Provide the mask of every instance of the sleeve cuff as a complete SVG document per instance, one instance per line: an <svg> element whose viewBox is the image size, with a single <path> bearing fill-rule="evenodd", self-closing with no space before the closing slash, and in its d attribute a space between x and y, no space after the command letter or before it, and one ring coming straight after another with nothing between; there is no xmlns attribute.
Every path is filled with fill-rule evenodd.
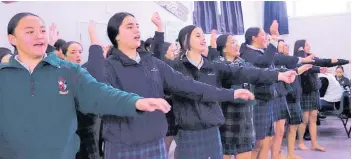
<svg viewBox="0 0 352 159"><path fill-rule="evenodd" d="M297 58L299 59L297 63L298 64L302 64L302 58L300 57Z"/></svg>

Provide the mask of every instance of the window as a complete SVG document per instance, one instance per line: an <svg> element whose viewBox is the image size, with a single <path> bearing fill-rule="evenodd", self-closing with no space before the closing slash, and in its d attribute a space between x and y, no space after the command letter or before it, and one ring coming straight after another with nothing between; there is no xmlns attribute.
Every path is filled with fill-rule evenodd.
<svg viewBox="0 0 352 159"><path fill-rule="evenodd" d="M336 1L338 0L332 1L321 1L303 0L299 0L297 1L286 1L287 8L287 12L289 17L302 16L309 16L325 14L326 14L347 13L351 11L351 2L345 1Z"/></svg>

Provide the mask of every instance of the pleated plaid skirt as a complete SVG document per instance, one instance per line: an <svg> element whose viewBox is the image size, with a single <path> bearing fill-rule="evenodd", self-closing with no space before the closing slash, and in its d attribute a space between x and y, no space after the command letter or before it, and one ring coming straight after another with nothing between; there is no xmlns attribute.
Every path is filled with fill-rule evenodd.
<svg viewBox="0 0 352 159"><path fill-rule="evenodd" d="M287 119L288 115L289 117L288 105L286 99L286 97L280 97L275 99L274 98L273 113L274 120L276 123L276 121L284 119Z"/></svg>
<svg viewBox="0 0 352 159"><path fill-rule="evenodd" d="M222 145L221 145L219 129L218 127L209 128L209 129L193 131L184 130L180 129L176 137L175 136L176 146L177 144L175 151L175 159L210 159L208 158L215 159L222 159L223 156L222 151Z"/></svg>
<svg viewBox="0 0 352 159"><path fill-rule="evenodd" d="M255 105L253 110L254 118L253 116L254 122L254 127L256 136L256 140L262 140L266 137L269 137L274 135L274 127L273 122L274 124L273 111L273 106L275 101L273 100L266 102L259 100L257 100L257 105Z"/></svg>
<svg viewBox="0 0 352 159"><path fill-rule="evenodd" d="M231 103L224 102L222 105L223 113L225 117L225 124L220 127L221 143L222 141L223 151L223 155L236 155L241 153L248 152L252 150L255 143L255 136L253 120L253 105L248 105L240 103Z"/></svg>
<svg viewBox="0 0 352 159"><path fill-rule="evenodd" d="M287 118L289 125L296 125L301 124L303 119L302 118L302 112L301 108L300 103L288 103L288 105L290 112L290 116L287 117Z"/></svg>
<svg viewBox="0 0 352 159"><path fill-rule="evenodd" d="M107 141L104 142L104 152L105 156L104 159L167 159L167 155L165 147L165 143L164 138L159 140L151 141L151 142L139 145L134 145L128 146L115 143L111 143Z"/></svg>
<svg viewBox="0 0 352 159"><path fill-rule="evenodd" d="M301 105L302 111L306 111L319 110L321 108L320 99L320 95L319 90L306 94L307 93L303 93L302 96Z"/></svg>

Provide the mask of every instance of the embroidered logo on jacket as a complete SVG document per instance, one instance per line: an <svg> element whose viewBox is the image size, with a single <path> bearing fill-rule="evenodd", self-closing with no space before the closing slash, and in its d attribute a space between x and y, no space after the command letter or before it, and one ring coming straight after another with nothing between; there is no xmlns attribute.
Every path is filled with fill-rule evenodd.
<svg viewBox="0 0 352 159"><path fill-rule="evenodd" d="M156 72L159 71L155 68L154 68L150 71L152 72Z"/></svg>
<svg viewBox="0 0 352 159"><path fill-rule="evenodd" d="M59 92L59 94L64 94L62 95L68 94L69 91L67 89L67 84L66 80L62 77L61 76L58 80Z"/></svg>

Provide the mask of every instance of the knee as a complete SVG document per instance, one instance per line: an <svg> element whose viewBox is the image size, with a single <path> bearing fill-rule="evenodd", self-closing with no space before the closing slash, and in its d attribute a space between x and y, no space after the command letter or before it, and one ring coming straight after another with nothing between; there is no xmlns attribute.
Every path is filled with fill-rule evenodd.
<svg viewBox="0 0 352 159"><path fill-rule="evenodd" d="M284 130L285 131L284 127L280 126L277 126L275 130L275 136L280 136L281 138L284 134Z"/></svg>
<svg viewBox="0 0 352 159"><path fill-rule="evenodd" d="M301 124L306 125L307 125L309 120L307 119L305 120L303 120Z"/></svg>
<svg viewBox="0 0 352 159"><path fill-rule="evenodd" d="M311 116L310 114L309 120L312 124L313 123L317 121L317 115L316 114L312 114Z"/></svg>
<svg viewBox="0 0 352 159"><path fill-rule="evenodd" d="M277 133L279 133L277 135L281 137L285 136L284 135L285 128L284 130L284 128L280 128L280 130L279 128Z"/></svg>

